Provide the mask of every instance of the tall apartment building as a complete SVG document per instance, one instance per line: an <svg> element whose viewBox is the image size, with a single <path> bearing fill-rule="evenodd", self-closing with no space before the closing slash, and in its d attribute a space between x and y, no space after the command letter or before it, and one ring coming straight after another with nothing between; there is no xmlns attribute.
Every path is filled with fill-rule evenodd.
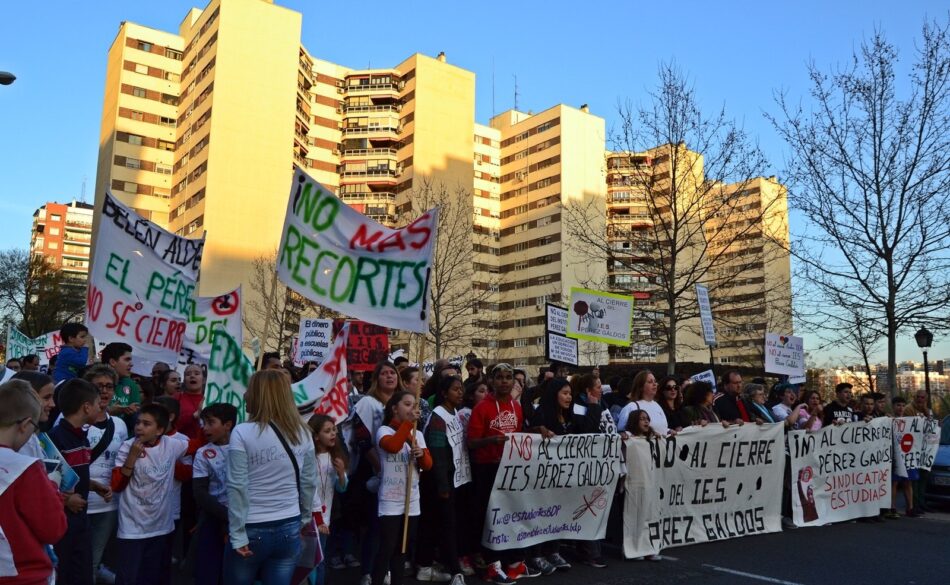
<svg viewBox="0 0 950 585"><path fill-rule="evenodd" d="M672 260L659 251L661 246L671 249L670 241L676 238L678 275L695 267L709 268L710 294L717 336L716 363L762 367L764 358L764 336L766 332L792 333L790 260L786 248L789 242L787 191L775 178L760 177L734 184L722 184L704 176L702 155L685 149L660 146L643 153L617 152L607 154L607 245L616 259L608 263L608 287L636 298L631 348L611 347L611 362L667 362L668 352L658 323L666 322L666 287L657 272ZM677 327L676 361L708 362L710 356L703 342L698 315L684 319ZM683 293L680 306L696 303L693 289ZM674 194L669 182L674 174L679 185ZM678 235L672 235L673 223L679 223Z"/></svg>
<svg viewBox="0 0 950 585"><path fill-rule="evenodd" d="M78 283L84 285L88 274L93 217L93 206L76 200L66 204L51 202L44 205L34 212L30 246L30 254L44 257L65 274Z"/></svg>
<svg viewBox="0 0 950 585"><path fill-rule="evenodd" d="M96 193L99 202L106 189L157 223L185 236L207 235L199 294L216 294L243 283L248 298L253 259L276 251L293 164L300 166L359 211L387 225L398 225L423 210L426 189L446 189L472 223L465 242L445 242L471 251L473 270L452 295L471 295L474 288L488 292L472 304L466 327L505 334L477 336L475 351L486 358L502 357L521 364L543 362L543 302L565 299L569 287L586 278L573 273L598 269L562 251L563 232L557 210L562 203L603 198L604 121L583 111L561 105L536 115L508 111L485 125L475 124L475 74L447 62L446 56L413 55L391 68L354 69L315 58L300 42L301 15L265 0L212 0L203 10L191 9L175 34L124 22L109 52ZM431 358L431 349L423 346L412 357Z"/></svg>

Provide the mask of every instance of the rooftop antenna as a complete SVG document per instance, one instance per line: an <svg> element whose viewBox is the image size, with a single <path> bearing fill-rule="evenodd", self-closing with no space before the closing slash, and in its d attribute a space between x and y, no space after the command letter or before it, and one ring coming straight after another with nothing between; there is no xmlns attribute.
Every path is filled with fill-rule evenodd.
<svg viewBox="0 0 950 585"><path fill-rule="evenodd" d="M518 108L518 99L519 95L518 90L517 77L518 76L513 74L514 80L514 108L517 112Z"/></svg>
<svg viewBox="0 0 950 585"><path fill-rule="evenodd" d="M86 203L86 188L87 178L88 177L84 176L82 182L80 198L80 202L82 203Z"/></svg>
<svg viewBox="0 0 950 585"><path fill-rule="evenodd" d="M492 119L496 116L495 91L495 60L493 55L492 60L492 77L491 75L492 83Z"/></svg>

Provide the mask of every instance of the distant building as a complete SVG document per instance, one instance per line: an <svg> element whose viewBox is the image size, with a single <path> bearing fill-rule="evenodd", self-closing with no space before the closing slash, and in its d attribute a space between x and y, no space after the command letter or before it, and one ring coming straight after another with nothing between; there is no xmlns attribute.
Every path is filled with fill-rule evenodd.
<svg viewBox="0 0 950 585"><path fill-rule="evenodd" d="M93 205L75 201L67 204L51 202L42 206L34 212L30 246L30 254L44 257L70 277L85 285L88 273L92 228Z"/></svg>

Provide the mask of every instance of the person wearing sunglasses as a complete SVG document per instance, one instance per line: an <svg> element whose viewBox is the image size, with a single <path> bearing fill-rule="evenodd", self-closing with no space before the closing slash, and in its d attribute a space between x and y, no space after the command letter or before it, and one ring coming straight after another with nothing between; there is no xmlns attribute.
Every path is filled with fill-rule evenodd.
<svg viewBox="0 0 950 585"><path fill-rule="evenodd" d="M666 376L661 381L659 385L659 392L656 399L666 416L669 428L679 431L684 425L681 420L681 410L683 403L683 399L677 379L671 376Z"/></svg>

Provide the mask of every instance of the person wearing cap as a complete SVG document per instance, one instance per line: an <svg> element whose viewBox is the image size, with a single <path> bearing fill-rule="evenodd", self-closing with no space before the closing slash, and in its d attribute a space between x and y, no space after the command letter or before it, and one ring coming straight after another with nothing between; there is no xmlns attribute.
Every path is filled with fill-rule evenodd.
<svg viewBox="0 0 950 585"><path fill-rule="evenodd" d="M824 413L823 426L828 426L834 424L840 424L857 420L854 412L850 405L852 397L852 384L843 382L836 385L835 390L835 400L827 405L824 409Z"/></svg>

